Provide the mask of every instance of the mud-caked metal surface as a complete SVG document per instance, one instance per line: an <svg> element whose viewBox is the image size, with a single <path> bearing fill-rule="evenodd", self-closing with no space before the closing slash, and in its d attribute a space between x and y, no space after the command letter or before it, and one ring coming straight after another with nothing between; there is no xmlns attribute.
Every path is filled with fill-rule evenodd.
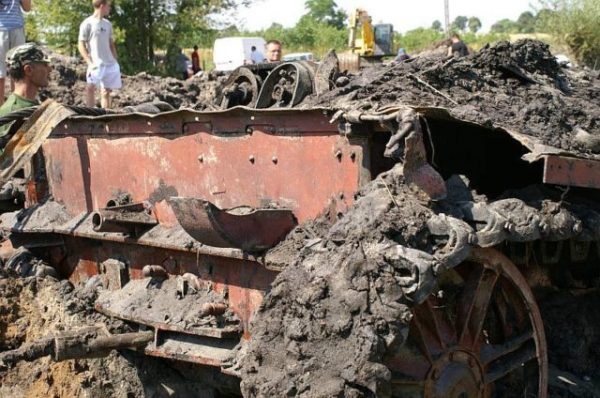
<svg viewBox="0 0 600 398"><path fill-rule="evenodd" d="M56 234L64 237L61 244L46 247L52 266L75 282L84 282L97 274L110 283L114 300L97 308L111 315L154 328L157 338L156 348L148 350L148 354L219 366L240 337L249 338L249 322L275 275L255 253L273 247L300 220L314 217L323 212L334 215L347 209L364 175L368 139L350 139L340 133L323 110L295 113L260 112L237 109L209 114L182 112L153 117L130 115L104 119L76 118L64 121L39 143L42 162L35 162L30 183L38 194L28 197L31 206L22 212L3 215L3 226L11 230L15 236L34 236L38 234ZM191 325L198 321L185 316L180 319L167 311L188 300L188 306L223 305L236 321L236 332L219 333L217 324L196 330ZM132 298L127 293L138 279L159 274L166 281L142 285L135 296L139 302L150 302L157 293L172 298L171 284L181 291L179 299L165 307L156 306L153 311L129 314L122 305ZM175 197L177 203L205 203L210 211L205 212L209 234L192 233L202 226L171 208L169 200ZM192 348L215 345L223 346L215 357L209 350ZM187 235L177 220L179 215L192 235ZM182 347L188 347L186 356L178 352ZM324 177L317 181L313 176L319 173ZM169 277L186 277L179 282Z"/></svg>

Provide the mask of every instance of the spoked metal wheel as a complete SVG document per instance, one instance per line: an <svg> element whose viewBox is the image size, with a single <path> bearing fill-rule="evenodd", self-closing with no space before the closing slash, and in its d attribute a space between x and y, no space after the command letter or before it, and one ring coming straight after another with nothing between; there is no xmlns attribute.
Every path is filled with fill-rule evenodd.
<svg viewBox="0 0 600 398"><path fill-rule="evenodd" d="M409 397L481 398L496 397L547 397L547 360L546 343L541 316L533 295L525 279L511 261L495 249L474 249L470 259L440 276L437 291L421 304L414 308L407 341L402 347L389 355L387 364L392 372L394 396Z"/></svg>

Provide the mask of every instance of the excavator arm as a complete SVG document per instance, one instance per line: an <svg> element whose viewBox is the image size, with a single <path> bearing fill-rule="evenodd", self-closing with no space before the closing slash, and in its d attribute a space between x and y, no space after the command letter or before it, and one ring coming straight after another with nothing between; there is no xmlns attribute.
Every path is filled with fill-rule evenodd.
<svg viewBox="0 0 600 398"><path fill-rule="evenodd" d="M349 39L349 47L352 53L356 53L362 56L370 56L374 55L375 41L374 30L372 24L372 19L365 10L358 8L351 13L349 20L349 26L350 30ZM356 36L360 33L360 37Z"/></svg>

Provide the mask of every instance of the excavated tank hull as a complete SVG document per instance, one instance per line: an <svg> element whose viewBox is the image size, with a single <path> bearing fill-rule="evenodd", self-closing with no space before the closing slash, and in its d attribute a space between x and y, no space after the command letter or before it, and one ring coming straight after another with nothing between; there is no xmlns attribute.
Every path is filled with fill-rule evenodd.
<svg viewBox="0 0 600 398"><path fill-rule="evenodd" d="M11 235L2 248L6 258L13 248L26 247L72 281L103 284L105 289L96 303L96 310L131 322L154 332L154 340L144 348L146 354L218 367L244 379L243 392L248 395L278 395L282 392L260 373L282 359L285 350L275 337L269 349L269 332L278 333L297 324L290 311L305 320L320 312L315 307L327 302L336 319L332 340L303 332L288 338L308 353L341 337L343 350L353 353L353 331L360 313L365 324L383 322L374 333L386 335L375 349L379 376L355 381L380 394L404 396L413 390L424 396L489 396L510 392L503 379L519 376L540 397L546 396L548 363L543 323L532 289L533 282L520 264L529 264L533 251L539 251L548 265L561 251L562 242L568 242L573 260L587 261L600 236L596 207L584 201L566 209L553 195L500 197L498 192L546 183L598 189L596 160L562 156L516 132L493 130L452 118L442 108L394 108L383 114L341 115L327 109L287 110L260 110L237 108L219 112L178 111L152 116L134 114L100 117L73 117L52 103L54 118L33 115L27 134L17 135L0 160L2 176L9 179L23 165L27 174L26 209L0 216L2 228ZM377 291L386 312L372 304L368 312L359 301L363 293ZM294 301L280 300L287 282L300 292ZM313 377L339 378L335 365ZM256 371L253 356L271 359ZM316 219L328 227L308 233ZM305 231L298 246L293 244L297 231ZM320 330L328 330L330 318L325 316ZM497 332L488 330L492 312ZM473 196L475 190L488 195L490 199ZM458 174L471 176L471 181L456 179ZM449 298L438 293L442 290L455 293ZM235 358L240 349L251 354ZM523 377L521 364L529 364Z"/></svg>

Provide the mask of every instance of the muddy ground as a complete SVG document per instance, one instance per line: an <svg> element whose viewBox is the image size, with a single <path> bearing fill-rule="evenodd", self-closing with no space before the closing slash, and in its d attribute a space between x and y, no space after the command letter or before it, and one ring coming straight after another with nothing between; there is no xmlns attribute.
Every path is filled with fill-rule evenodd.
<svg viewBox="0 0 600 398"><path fill-rule="evenodd" d="M119 353L115 351L106 358L76 359L57 363L46 357L32 362L6 363L0 367L0 397L156 397L189 396L210 398L221 395L215 393L213 388L201 380L212 380L210 375L202 374L203 370L174 364L130 351ZM9 271L0 270L0 351L12 349L50 335L101 323L107 326L112 333L123 333L131 331L126 324L106 317L94 311L93 307L98 291L93 282L75 287L67 281L58 281L53 278L20 277Z"/></svg>
<svg viewBox="0 0 600 398"><path fill-rule="evenodd" d="M426 222L434 215L431 204L422 193L404 184L401 170L396 169L364 189L354 210L332 226L323 221L301 227L271 254L282 264L290 264L274 283L254 326L255 339L240 360L243 393L249 396L386 396L389 392L389 372L383 364L386 350L406 340L411 303L397 283L405 276L407 263L385 252L389 246L400 245L433 254L440 249L427 232ZM307 98L301 106L323 106L372 112L390 105L402 104L445 107L454 117L492 127L503 127L534 136L550 146L594 155L597 151L595 136L600 136L600 78L598 72L560 67L544 44L526 40L517 44L501 43L463 59L448 59L434 53L401 64L365 70L357 76L350 76L325 96ZM102 359L72 360L57 364L46 358L0 369L0 397L84 396L133 397L193 396L208 397L227 395L198 380L211 380L211 375L198 376L199 369L182 368L175 364L123 351ZM127 331L127 325L104 318L92 310L98 287L76 286L49 278L19 277L4 271L0 276L0 351L14 348L53 332L106 321L114 331ZM551 290L540 293L540 307L546 323L551 369L551 397L600 397L592 382L600 378L600 320L596 312L600 299L597 291L570 292ZM159 100L178 107L210 108L224 78L210 75L182 81L172 78L161 78L144 74L123 77L124 88L113 96L116 108ZM54 68L52 85L41 94L73 105L83 105L85 66L64 57Z"/></svg>

